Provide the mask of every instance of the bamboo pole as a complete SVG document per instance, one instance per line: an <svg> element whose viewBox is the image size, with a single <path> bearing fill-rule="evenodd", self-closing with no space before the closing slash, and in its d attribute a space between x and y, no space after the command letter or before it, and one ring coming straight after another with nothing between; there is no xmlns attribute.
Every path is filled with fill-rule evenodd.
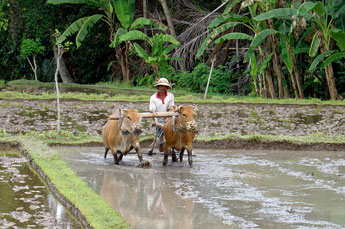
<svg viewBox="0 0 345 229"><path fill-rule="evenodd" d="M206 99L209 85L213 69L215 60L216 60L216 55L214 58L213 57L211 61L212 63L208 79L205 92L204 97L204 99Z"/></svg>
<svg viewBox="0 0 345 229"><path fill-rule="evenodd" d="M139 113L139 116L143 118L147 118L164 117L169 117L175 116L179 115L175 112L157 112L153 113L149 112L142 112L144 113ZM109 119L112 120L119 120L117 119L121 118L119 114L113 114L109 116Z"/></svg>

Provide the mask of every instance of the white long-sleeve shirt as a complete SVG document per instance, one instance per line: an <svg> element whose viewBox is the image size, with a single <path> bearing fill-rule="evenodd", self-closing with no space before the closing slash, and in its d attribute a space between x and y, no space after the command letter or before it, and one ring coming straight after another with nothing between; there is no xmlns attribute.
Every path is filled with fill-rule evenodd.
<svg viewBox="0 0 345 229"><path fill-rule="evenodd" d="M161 98L158 93L157 91L156 93L151 96L150 101L149 111L161 112L165 112L167 111L169 107L174 106L174 96L172 93L168 92L166 92L166 94L164 98ZM165 120L165 118L156 118L156 122L161 123L159 124L164 124Z"/></svg>

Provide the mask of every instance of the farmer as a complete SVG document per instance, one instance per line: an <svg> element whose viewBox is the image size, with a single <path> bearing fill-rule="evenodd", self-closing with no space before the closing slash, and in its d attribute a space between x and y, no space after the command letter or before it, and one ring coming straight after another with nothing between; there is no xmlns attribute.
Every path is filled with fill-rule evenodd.
<svg viewBox="0 0 345 229"><path fill-rule="evenodd" d="M171 89L171 85L169 81L165 78L161 78L155 83L155 87L158 91L151 96L150 100L149 111L153 113L158 112L166 112L172 110L174 106L174 96L172 93L168 92L168 89ZM158 138L159 149L160 153L164 151L164 143L163 132L162 128L158 127L156 127L156 136L153 143L151 145L148 154L152 155L156 142L156 138ZM162 126L166 122L166 118L164 117L160 117L162 118L155 118L155 122L160 125Z"/></svg>

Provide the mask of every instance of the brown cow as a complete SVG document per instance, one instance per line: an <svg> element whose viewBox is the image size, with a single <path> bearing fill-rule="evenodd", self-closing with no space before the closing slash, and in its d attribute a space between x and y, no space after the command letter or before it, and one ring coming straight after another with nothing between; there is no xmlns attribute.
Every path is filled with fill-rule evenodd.
<svg viewBox="0 0 345 229"><path fill-rule="evenodd" d="M136 150L138 157L141 163L143 160L141 150L139 143L138 135L141 133L141 123L140 125L141 118L138 113L137 110L133 109L123 110L120 109L113 114L114 116L118 116L122 117L118 120L110 120L109 118L103 129L102 133L102 137L105 147L105 152L104 157L105 159L110 148L114 159L115 164L119 164L123 157L125 155L134 148ZM117 154L119 153L119 159Z"/></svg>
<svg viewBox="0 0 345 229"><path fill-rule="evenodd" d="M164 156L163 165L165 166L168 161L169 149L172 149L173 157L173 161L177 161L175 151L176 150L180 151L180 160L182 163L184 150L187 149L188 155L188 161L191 168L192 166L192 141L194 140L195 134L198 130L194 119L195 113L194 111L195 107L193 106L182 106L177 109L179 114L176 118L172 118L168 120L168 122L164 124L163 128L165 139Z"/></svg>

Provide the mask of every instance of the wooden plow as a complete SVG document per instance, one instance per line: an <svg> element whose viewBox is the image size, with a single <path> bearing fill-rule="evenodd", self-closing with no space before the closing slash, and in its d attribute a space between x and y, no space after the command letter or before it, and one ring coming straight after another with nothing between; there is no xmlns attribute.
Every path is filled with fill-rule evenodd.
<svg viewBox="0 0 345 229"><path fill-rule="evenodd" d="M174 112L153 112L155 113L147 112L141 112L143 113L138 113L140 117L144 118L148 118L165 117L169 117L178 116L178 113ZM110 121L111 120L119 120L121 117L122 119L121 114L113 114L109 116Z"/></svg>

